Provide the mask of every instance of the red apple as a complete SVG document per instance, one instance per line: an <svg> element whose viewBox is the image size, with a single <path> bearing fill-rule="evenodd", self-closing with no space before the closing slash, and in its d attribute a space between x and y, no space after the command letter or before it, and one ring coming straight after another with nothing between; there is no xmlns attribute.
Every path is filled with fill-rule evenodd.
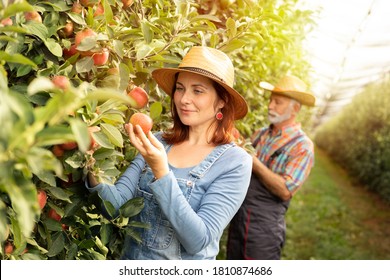
<svg viewBox="0 0 390 280"><path fill-rule="evenodd" d="M8 26L13 24L13 22L11 18L9 17L7 18L6 18L2 20L1 21L0 23L4 26Z"/></svg>
<svg viewBox="0 0 390 280"><path fill-rule="evenodd" d="M101 3L100 1L97 5L96 9L94 13L94 17L99 16L104 14L104 8L102 4Z"/></svg>
<svg viewBox="0 0 390 280"><path fill-rule="evenodd" d="M12 243L8 241L7 241L4 247L4 251L6 255L12 254L12 253L14 249L14 247Z"/></svg>
<svg viewBox="0 0 390 280"><path fill-rule="evenodd" d="M78 2L74 2L71 9L71 12L79 14L82 12L83 8L83 6Z"/></svg>
<svg viewBox="0 0 390 280"><path fill-rule="evenodd" d="M24 13L26 21L35 21L41 23L42 23L42 18L40 14L36 11L29 11Z"/></svg>
<svg viewBox="0 0 390 280"><path fill-rule="evenodd" d="M76 49L78 46L86 37L97 36L96 32L89 28L86 28L76 33L75 39L75 43Z"/></svg>
<svg viewBox="0 0 390 280"><path fill-rule="evenodd" d="M107 70L107 74L112 75L119 75L119 69L116 67L112 67L114 68L111 68Z"/></svg>
<svg viewBox="0 0 390 280"><path fill-rule="evenodd" d="M101 65L105 65L107 63L109 56L109 50L107 48L103 48L101 52L95 52L92 56L92 57L94 61L94 65L101 66Z"/></svg>
<svg viewBox="0 0 390 280"><path fill-rule="evenodd" d="M70 57L74 55L78 52L75 45L70 45L72 46L68 49L64 48L63 50L63 54L65 58L66 58Z"/></svg>
<svg viewBox="0 0 390 280"><path fill-rule="evenodd" d="M68 21L70 22L67 22L63 28L58 32L60 36L64 38L68 38L72 36L73 35L74 25L72 21Z"/></svg>
<svg viewBox="0 0 390 280"><path fill-rule="evenodd" d="M134 1L135 0L123 0L121 1L123 5L123 8L126 8L132 5Z"/></svg>
<svg viewBox="0 0 390 280"><path fill-rule="evenodd" d="M60 221L61 220L61 216L52 208L48 211L48 217L57 221Z"/></svg>
<svg viewBox="0 0 390 280"><path fill-rule="evenodd" d="M91 144L90 145L90 149L95 149L99 147L99 145L95 140L93 135L94 133L99 131L101 130L100 127L96 126L90 126L92 127L88 127L88 129L90 137Z"/></svg>
<svg viewBox="0 0 390 280"><path fill-rule="evenodd" d="M148 99L148 94L143 88L139 87L135 87L130 92L129 91L127 95L134 100L136 104L134 107L134 108L139 109L144 108L148 103L149 97Z"/></svg>
<svg viewBox="0 0 390 280"><path fill-rule="evenodd" d="M38 190L37 194L38 202L40 206L41 211L45 206L47 201L47 195L45 191L43 190Z"/></svg>
<svg viewBox="0 0 390 280"><path fill-rule="evenodd" d="M90 2L89 0L80 0L80 3L85 7L92 7L94 4L94 2Z"/></svg>
<svg viewBox="0 0 390 280"><path fill-rule="evenodd" d="M60 75L56 76L55 75L52 79L53 84L58 88L65 90L69 88L70 86L70 82L68 78L68 77Z"/></svg>
<svg viewBox="0 0 390 280"><path fill-rule="evenodd" d="M54 145L52 148L52 153L57 157L62 157L64 154L64 150L59 146L61 145Z"/></svg>
<svg viewBox="0 0 390 280"><path fill-rule="evenodd" d="M60 144L60 148L64 150L72 150L77 148L78 146L76 142L66 142L68 143Z"/></svg>
<svg viewBox="0 0 390 280"><path fill-rule="evenodd" d="M130 118L130 123L133 125L134 129L136 125L140 125L140 126L145 134L147 135L152 128L153 126L153 120L147 115L143 113L141 113L137 112L139 113L134 113Z"/></svg>

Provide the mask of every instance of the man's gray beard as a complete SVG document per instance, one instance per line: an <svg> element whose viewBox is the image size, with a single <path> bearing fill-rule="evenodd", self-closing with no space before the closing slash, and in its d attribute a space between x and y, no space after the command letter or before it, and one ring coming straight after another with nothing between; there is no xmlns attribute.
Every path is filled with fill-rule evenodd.
<svg viewBox="0 0 390 280"><path fill-rule="evenodd" d="M270 115L268 112L268 119L271 124L278 124L289 119L291 117L292 113L292 109L289 107L286 113L282 115L276 114L278 113L273 113L273 115Z"/></svg>

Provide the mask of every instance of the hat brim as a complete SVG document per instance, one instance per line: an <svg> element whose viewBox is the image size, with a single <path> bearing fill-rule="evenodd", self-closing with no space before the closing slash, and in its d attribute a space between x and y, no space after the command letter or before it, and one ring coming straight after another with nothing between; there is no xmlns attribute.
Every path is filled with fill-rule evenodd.
<svg viewBox="0 0 390 280"><path fill-rule="evenodd" d="M192 73L204 76L216 82L222 86L230 95L233 99L232 100L234 104L235 112L235 119L241 119L247 114L248 110L248 106L244 98L234 89L220 80L212 76L198 72L187 69L173 68L161 68L153 71L152 76L158 85L164 92L170 96L172 95L175 84L175 76L177 73L184 72Z"/></svg>
<svg viewBox="0 0 390 280"><path fill-rule="evenodd" d="M293 91L288 91L281 89L278 88L267 82L260 82L260 87L280 95L286 96L293 99L297 100L299 102L304 105L313 107L315 104L316 99L314 95L313 94L309 92Z"/></svg>

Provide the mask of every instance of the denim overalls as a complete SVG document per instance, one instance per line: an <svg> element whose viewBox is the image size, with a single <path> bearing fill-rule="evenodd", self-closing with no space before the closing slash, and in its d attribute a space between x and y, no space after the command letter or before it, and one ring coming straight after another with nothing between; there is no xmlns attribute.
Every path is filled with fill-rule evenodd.
<svg viewBox="0 0 390 280"><path fill-rule="evenodd" d="M140 229L142 243L140 244L128 237L126 240L124 248L123 259L204 259L209 253L211 245L212 250L218 251L218 245L219 239L214 241L200 252L193 255L188 254L180 243L174 230L171 224L167 218L163 213L150 187L154 177L152 170L146 163L140 178L139 185L135 196L143 197L145 205L144 208L136 219L141 222L150 224L151 229ZM179 186L185 198L195 212L197 212L204 194L207 190L208 185L204 186L198 186L197 184L210 170L214 163L229 149L236 145L231 143L216 147L201 163L194 167L189 169L187 175L181 177L175 176ZM168 153L170 147L163 142ZM172 205L172 207L180 208L180 205Z"/></svg>

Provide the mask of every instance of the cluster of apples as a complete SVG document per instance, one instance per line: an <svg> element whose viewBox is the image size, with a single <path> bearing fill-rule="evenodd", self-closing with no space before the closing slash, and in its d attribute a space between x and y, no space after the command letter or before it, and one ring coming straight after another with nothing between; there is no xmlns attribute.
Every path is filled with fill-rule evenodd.
<svg viewBox="0 0 390 280"><path fill-rule="evenodd" d="M108 48L99 46L91 50L85 51L79 50L78 48L80 44L85 38L97 36L96 32L89 28L86 28L75 33L74 32L74 23L72 20L68 20L64 27L59 31L59 36L66 38L74 38L74 43L68 48L63 49L63 53L65 58L70 57L78 53L83 57L88 56L92 57L95 66L99 66L107 64L110 56L110 52ZM71 9L71 12L78 14L84 13L85 9L92 8L94 11L94 17L104 15L104 7L100 1L95 2L88 0L79 0L81 1L74 2ZM132 0L121 0L123 9L126 9L132 5L134 1Z"/></svg>

